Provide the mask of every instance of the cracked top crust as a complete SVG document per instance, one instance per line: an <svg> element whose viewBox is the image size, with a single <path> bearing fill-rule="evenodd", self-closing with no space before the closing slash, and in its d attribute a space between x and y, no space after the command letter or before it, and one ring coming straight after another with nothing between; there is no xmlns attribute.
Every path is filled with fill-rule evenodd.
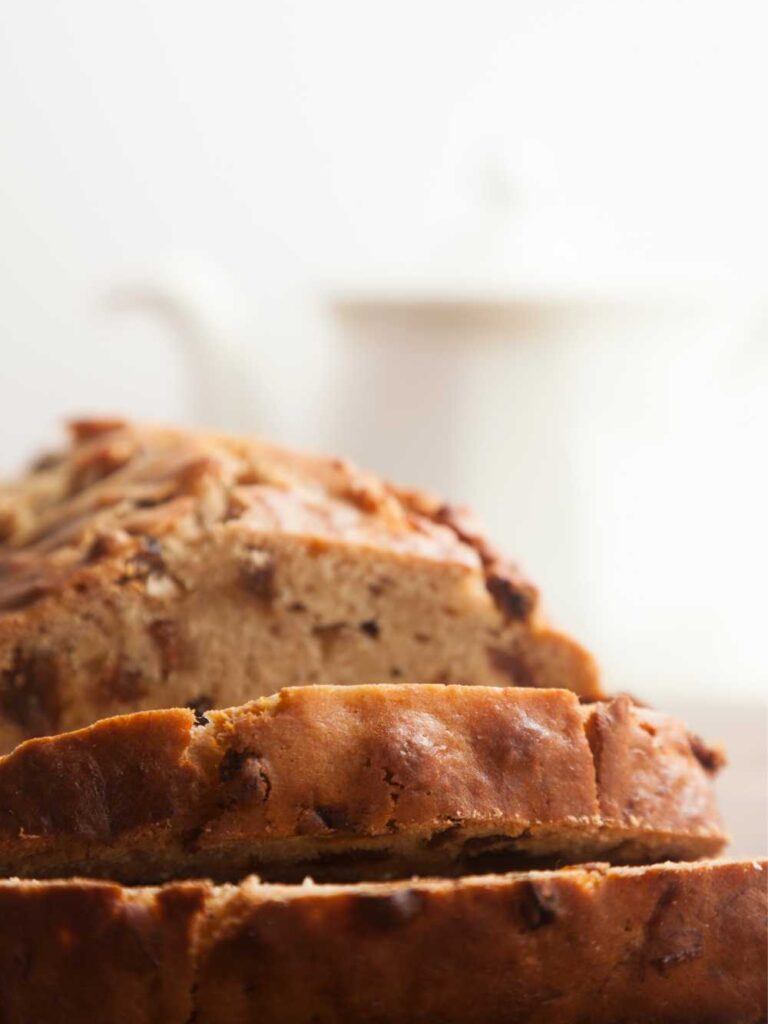
<svg viewBox="0 0 768 1024"><path fill-rule="evenodd" d="M160 537L176 530L188 537L222 522L239 520L258 529L312 536L319 542L340 538L371 547L389 546L404 556L450 562L477 569L486 561L499 561L479 540L475 546L470 535L452 528L452 511L422 493L400 491L342 459L307 456L258 441L106 420L72 422L70 450L38 459L24 478L0 491L0 611L13 612L32 605L99 562L103 572L112 561L128 568L131 558L144 555L142 540L149 534ZM536 605L535 589L517 574L513 586L521 593L514 599L524 618Z"/></svg>

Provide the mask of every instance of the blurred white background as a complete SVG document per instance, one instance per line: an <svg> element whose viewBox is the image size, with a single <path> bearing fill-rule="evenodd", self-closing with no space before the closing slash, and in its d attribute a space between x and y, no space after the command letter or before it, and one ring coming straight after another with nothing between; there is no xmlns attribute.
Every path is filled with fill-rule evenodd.
<svg viewBox="0 0 768 1024"><path fill-rule="evenodd" d="M10 471L40 444L50 444L62 416L102 410L254 430L301 446L340 451L398 478L470 502L543 588L551 614L596 650L611 683L653 701L755 703L768 689L766 629L768 377L768 135L765 128L767 8L761 0L680 0L629 5L606 0L358 4L338 0L274 3L70 2L7 4L0 28L0 471Z"/></svg>

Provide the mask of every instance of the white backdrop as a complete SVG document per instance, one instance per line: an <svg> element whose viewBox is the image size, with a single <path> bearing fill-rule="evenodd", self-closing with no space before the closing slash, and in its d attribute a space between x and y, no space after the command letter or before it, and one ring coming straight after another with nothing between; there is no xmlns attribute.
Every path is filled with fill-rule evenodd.
<svg viewBox="0 0 768 1024"><path fill-rule="evenodd" d="M763 693L766 686L766 379L764 307L768 244L765 40L768 10L760 0L616 3L609 0L360 4L347 1L189 4L174 0L16 2L5 5L0 32L0 469L9 469L37 444L49 441L60 416L88 409L119 410L162 419L201 419L184 359L162 324L146 315L115 314L114 290L158 279L183 282L212 314L210 333L243 346L239 375L251 399L233 395L230 419L308 447L332 443L383 468L467 497L542 583L555 616L593 644L614 682L654 699L672 685L696 697ZM567 324L526 354L476 360L460 391L472 437L441 477L440 462L369 432L340 431L339 337L327 312L333 296L355 292L446 296L460 287L511 299L543 291L545 305L574 288L590 294L648 286L697 295L695 313L671 327L649 321L644 334L598 319L569 346ZM431 404L439 425L456 403L447 393ZM501 438L490 429L510 406L518 412ZM570 417L534 418L537 411L565 406Z"/></svg>

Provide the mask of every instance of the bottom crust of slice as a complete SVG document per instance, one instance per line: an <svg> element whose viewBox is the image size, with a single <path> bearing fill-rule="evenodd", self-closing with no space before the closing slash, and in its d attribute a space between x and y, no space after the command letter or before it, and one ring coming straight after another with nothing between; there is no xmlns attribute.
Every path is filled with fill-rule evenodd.
<svg viewBox="0 0 768 1024"><path fill-rule="evenodd" d="M254 878L236 886L176 882L160 888L126 889L105 882L0 882L0 1020L5 1024L89 1022L93 1024L306 1024L433 1024L756 1024L766 1019L767 862L709 862L620 869L594 865L560 871L347 886L262 884Z"/></svg>

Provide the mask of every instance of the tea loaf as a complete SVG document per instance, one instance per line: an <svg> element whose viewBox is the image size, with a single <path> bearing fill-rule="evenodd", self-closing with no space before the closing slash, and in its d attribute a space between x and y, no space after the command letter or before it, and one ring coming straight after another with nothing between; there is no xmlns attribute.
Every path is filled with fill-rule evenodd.
<svg viewBox="0 0 768 1024"><path fill-rule="evenodd" d="M248 880L237 886L213 886L208 883L171 883L159 889L125 889L105 881L0 882L0 1018L4 1024L251 1024L481 1024L753 1024L766 1020L766 862L704 862L628 868L593 865L553 872L338 886L323 885L279 886Z"/></svg>
<svg viewBox="0 0 768 1024"><path fill-rule="evenodd" d="M257 441L110 421L74 422L68 450L39 460L27 474L0 490L0 752L26 738L69 730L124 711L188 705L199 710L242 703L290 684L411 682L565 687L592 698L601 693L594 661L579 645L545 625L536 589L490 547L466 513L424 495L398 489L340 460L304 456Z"/></svg>
<svg viewBox="0 0 768 1024"><path fill-rule="evenodd" d="M618 863L697 858L717 853L725 843L710 779L719 758L671 717L632 705L627 696L582 707L570 691L454 686L387 684L343 687L320 686L288 689L240 708L209 713L198 726L189 709L143 712L107 720L73 734L30 740L0 761L0 874L51 877L71 874L107 877L133 883L197 876L233 881L252 871L272 880L299 881L307 874L317 879L353 880L426 874L452 874L603 859Z"/></svg>

